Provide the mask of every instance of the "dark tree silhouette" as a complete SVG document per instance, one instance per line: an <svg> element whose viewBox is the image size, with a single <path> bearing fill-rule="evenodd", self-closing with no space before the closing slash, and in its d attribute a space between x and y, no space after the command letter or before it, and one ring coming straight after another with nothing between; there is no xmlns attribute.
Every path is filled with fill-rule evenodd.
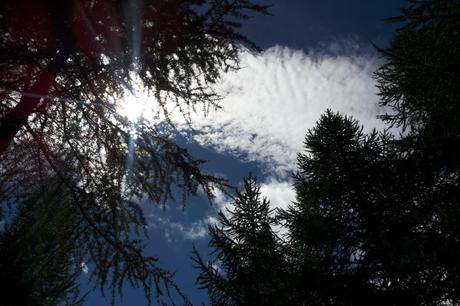
<svg viewBox="0 0 460 306"><path fill-rule="evenodd" d="M357 121L328 111L306 137L305 152L298 157L299 172L294 176L297 200L281 217L290 231L289 253L296 269L293 284L305 284L293 287L299 304L328 305L459 305L460 230L458 223L460 216L459 145L458 102L460 97L457 84L460 77L458 48L460 23L460 2L436 0L431 1L410 1L401 16L389 19L403 24L387 48L380 50L387 61L376 73L382 104L392 110L383 119L405 131L398 138L373 132L365 136Z"/></svg>
<svg viewBox="0 0 460 306"><path fill-rule="evenodd" d="M271 228L275 225L273 213L269 206L269 201L261 196L260 189L254 177L249 177L244 180L244 192L237 192L232 205L232 209L219 213L218 224L209 226L209 232L211 237L210 246L213 250L213 259L206 262L194 249L194 259L200 272L197 280L202 289L207 289L209 294L212 305L284 305L289 304L289 296L285 295L285 278L287 273L283 272L286 268L280 248L281 246L279 239Z"/></svg>
<svg viewBox="0 0 460 306"><path fill-rule="evenodd" d="M297 198L286 210L281 211L277 218L289 231L280 257L284 259L274 278L264 269L264 279L278 279L287 273L287 286L289 290L285 304L294 305L460 305L460 168L459 158L460 154L459 93L458 85L460 77L459 63L460 3L456 1L433 0L429 1L411 1L400 17L390 18L403 24L387 48L380 50L387 61L375 74L383 105L392 110L381 118L404 131L398 138L386 132L365 134L356 120L328 110L305 136L305 152L298 155L298 170L293 177ZM241 291L240 284L244 284L244 289L251 290L256 283L237 279L252 269L238 269L246 257L235 251L240 245L237 230L232 237L232 230L241 218L241 213L239 218L221 216L223 227L211 227L211 244L216 250L216 257L224 268L222 272L197 257L202 271L199 280L201 285L210 291L211 300L218 304L243 304L246 300L255 305L260 301L255 291ZM268 244L259 248L266 251L275 249ZM244 226L241 232L247 233L251 226ZM240 292L247 292L246 299L240 298ZM247 214L253 221L258 218Z"/></svg>
<svg viewBox="0 0 460 306"><path fill-rule="evenodd" d="M458 120L460 113L460 107L458 102L460 98L460 89L458 85L460 81L460 35L459 31L460 23L460 3L456 1L434 0L430 1L410 1L400 16L388 19L402 24L387 49L379 49L387 62L375 73L381 98L381 105L388 107L392 110L382 118L393 125L407 128L407 133L413 133L414 137L405 139L418 143L411 145L423 151L425 156L431 155L430 163L435 167L453 167L458 168L460 164L459 158L460 144L460 127Z"/></svg>
<svg viewBox="0 0 460 306"><path fill-rule="evenodd" d="M390 19L403 24L388 48L381 50L388 63L375 72L382 98L382 104L393 109L394 113L383 118L396 125L409 127L407 134L400 140L399 148L415 166L413 170L418 180L413 183L419 190L418 201L420 208L416 213L423 212L428 220L423 228L430 233L425 235L433 240L432 248L437 251L430 259L441 266L439 270L444 280L441 290L452 304L460 304L460 229L458 221L460 217L459 199L460 195L460 124L458 123L460 94L458 86L460 75L459 31L460 27L460 1L453 1L432 0L434 1L411 1L409 6L403 11L401 16Z"/></svg>
<svg viewBox="0 0 460 306"><path fill-rule="evenodd" d="M16 305L20 306L45 305L49 306L60 305L82 305L83 301L77 282L77 278L81 271L81 264L86 256L76 246L83 241L81 235L77 235L75 229L84 230L80 220L79 215L69 196L62 196L62 190L58 182L52 190L38 191L28 198L16 205L17 211L14 218L5 227L0 234L0 269L1 273L0 286L1 305Z"/></svg>
<svg viewBox="0 0 460 306"><path fill-rule="evenodd" d="M460 207L459 162L458 86L460 57L457 48L460 25L460 4L456 1L440 1L411 1L401 16L390 20L404 22L388 48L380 51L388 61L376 73L383 105L391 108L392 112L382 117L386 121L404 129L405 133L396 138L385 132L364 134L359 123L351 118L328 111L320 119L315 127L307 133L304 153L298 155L298 171L294 177L297 200L279 216L290 232L284 252L288 267L294 267L290 274L290 305L459 305L460 229L458 225ZM208 275L215 275L216 281L208 283L224 286L223 278L208 265Z"/></svg>
<svg viewBox="0 0 460 306"><path fill-rule="evenodd" d="M293 283L294 292L299 304L330 305L438 305L449 300L455 301L457 275L451 269L450 263L445 261L446 244L452 245L449 220L442 217L448 208L444 206L444 199L449 196L439 194L437 188L444 190L446 182L436 181L436 187L425 180L418 164L401 149L401 142L384 133L363 134L362 129L355 120L328 111L307 134L305 142L305 152L298 157L299 170L294 177L297 200L281 216L289 230L289 242L291 258L297 270L294 274Z"/></svg>
<svg viewBox="0 0 460 306"><path fill-rule="evenodd" d="M238 67L238 55L241 45L254 49L254 45L238 32L239 20L247 18L249 12L265 12L265 7L246 0L221 1L181 0L129 1L91 0L4 0L0 5L0 202L14 204L53 177L62 183L63 193L70 196L82 220L91 230L84 243L91 251L91 258L97 263L93 272L102 287L107 286L114 290L126 280L144 288L148 297L151 290L160 293L160 282L171 285L170 274L156 266L156 258L142 256L143 243L131 240L133 231L142 231L145 224L141 208L131 199L145 197L158 203L164 203L172 197L173 186L181 187L184 196L195 193L201 187L210 198L214 185L223 186L223 180L200 172L201 161L194 160L186 150L177 145L169 132L146 119L131 122L119 113L118 105L126 92L134 91L137 85L144 86L153 93L148 104L166 117L165 126L174 126L168 116L172 107L181 111L185 119L200 106L205 109L218 106L219 96L210 86L218 80L221 71Z"/></svg>

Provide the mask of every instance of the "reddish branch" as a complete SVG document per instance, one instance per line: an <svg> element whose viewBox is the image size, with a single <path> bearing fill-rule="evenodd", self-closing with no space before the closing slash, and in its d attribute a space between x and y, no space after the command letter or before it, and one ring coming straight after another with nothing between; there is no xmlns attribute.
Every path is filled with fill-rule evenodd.
<svg viewBox="0 0 460 306"><path fill-rule="evenodd" d="M23 92L19 103L13 108L6 112L3 118L0 119L0 157L12 143L13 140L16 135L25 125L30 115L37 111L42 101L44 104L50 99L49 95L53 87L57 85L54 74L47 70L43 70L39 75L34 83L27 92Z"/></svg>

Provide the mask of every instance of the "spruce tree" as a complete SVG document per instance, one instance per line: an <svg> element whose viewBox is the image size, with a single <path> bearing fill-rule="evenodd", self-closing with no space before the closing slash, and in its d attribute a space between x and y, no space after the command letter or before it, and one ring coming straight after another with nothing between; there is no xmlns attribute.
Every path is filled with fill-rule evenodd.
<svg viewBox="0 0 460 306"><path fill-rule="evenodd" d="M419 191L416 199L419 209L413 215L424 215L427 223L418 229L426 230L425 237L431 239L431 247L434 251L431 257L431 263L436 263L443 281L437 290L452 304L460 304L460 227L458 226L460 218L460 125L458 121L460 114L459 102L460 60L460 1L432 0L430 1L409 1L409 5L403 10L401 16L389 19L402 25L387 48L380 50L386 62L376 73L376 77L382 100L382 105L391 107L393 113L382 117L387 121L406 130L398 145L405 158L413 164L414 187Z"/></svg>

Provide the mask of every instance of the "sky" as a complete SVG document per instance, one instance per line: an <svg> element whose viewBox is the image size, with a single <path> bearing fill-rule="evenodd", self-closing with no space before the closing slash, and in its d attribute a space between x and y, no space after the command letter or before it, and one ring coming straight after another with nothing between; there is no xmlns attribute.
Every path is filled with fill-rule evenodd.
<svg viewBox="0 0 460 306"><path fill-rule="evenodd" d="M251 173L257 176L263 195L270 200L272 207L286 207L296 197L290 183L292 173L296 167L296 155L303 150L303 139L308 129L313 127L321 114L328 108L352 116L360 121L366 131L386 128L375 116L386 111L378 107L379 99L372 74L382 62L373 45L384 47L395 29L395 25L384 22L384 18L396 16L405 2L401 0L320 0L271 0L270 16L256 16L243 24L242 32L264 50L260 55L243 50L241 60L241 70L224 74L216 89L223 94L222 109L210 112L207 116L195 113L192 125L196 132L192 134L188 128L179 126L177 141L189 150L195 158L207 160L202 170L226 177L232 185L240 187L244 177ZM146 252L159 258L161 266L175 272L177 282L195 305L207 304L207 291L198 289L195 281L199 271L192 268L191 252L194 245L204 257L211 251L208 247L207 224L214 221L219 209L230 208L229 200L218 192L212 206L205 198L197 197L189 199L185 207L178 203L171 203L163 210L147 202L144 206L149 224L150 238ZM145 305L146 301L141 290L125 287L123 299L116 301L118 305ZM95 306L108 304L98 290L88 296L85 305Z"/></svg>

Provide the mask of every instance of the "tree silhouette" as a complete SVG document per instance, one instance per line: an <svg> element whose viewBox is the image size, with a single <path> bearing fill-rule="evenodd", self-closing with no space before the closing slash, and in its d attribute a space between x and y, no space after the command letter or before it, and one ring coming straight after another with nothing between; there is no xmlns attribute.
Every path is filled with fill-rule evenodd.
<svg viewBox="0 0 460 306"><path fill-rule="evenodd" d="M209 294L212 305L282 305L288 303L288 295L283 295L286 273L282 270L286 268L280 248L280 243L271 226L275 225L273 213L269 206L269 201L261 196L260 189L255 179L250 176L244 180L244 191L237 193L232 204L232 209L219 213L218 224L209 226L209 232L211 237L210 245L213 249L214 258L207 262L202 259L198 252L194 249L194 259L200 272L197 280L202 289L207 289Z"/></svg>
<svg viewBox="0 0 460 306"><path fill-rule="evenodd" d="M328 305L457 305L459 301L459 232L459 161L458 86L460 57L458 51L459 3L455 1L410 1L400 16L389 19L403 24L387 48L380 50L387 61L375 74L383 105L392 110L381 118L394 126L402 128L404 133L396 138L386 133L364 134L357 121L347 117L328 111L306 135L305 152L298 156L298 171L294 177L297 199L281 216L289 230L289 253L295 268L292 287L299 304Z"/></svg>
<svg viewBox="0 0 460 306"><path fill-rule="evenodd" d="M227 1L175 0L136 1L85 0L65 1L43 0L7 0L0 3L0 202L13 204L48 181L51 176L62 183L63 193L70 196L83 223L92 230L84 242L97 266L93 272L102 287L107 285L113 292L127 280L144 288L148 296L152 290L161 295L161 281L172 286L170 274L156 266L156 258L142 256L143 243L132 240L132 233L144 230L145 222L141 209L132 199L145 197L162 204L173 197L172 187L182 188L183 196L196 193L201 187L210 198L214 185L223 186L223 180L200 172L201 161L193 159L186 150L177 145L168 129L174 122L168 117L173 108L179 110L187 121L198 107L218 107L219 95L209 86L217 80L221 71L238 67L238 55L241 44L251 48L256 47L237 31L239 20L247 18L249 12L265 12L265 7L246 0ZM152 93L148 105L167 118L162 126L144 118L133 121L119 113L119 104L128 91L134 94L137 86L144 86Z"/></svg>
<svg viewBox="0 0 460 306"><path fill-rule="evenodd" d="M31 196L16 205L17 212L14 217L5 227L0 234L0 270L2 274L0 281L0 295L2 299L1 304L6 305L30 306L35 305L82 305L83 301L77 282L77 278L81 271L81 264L86 256L77 246L83 240L75 233L75 229L84 230L80 223L78 211L73 205L70 197L62 196L60 187L57 183L52 190L38 191Z"/></svg>
<svg viewBox="0 0 460 306"><path fill-rule="evenodd" d="M297 200L281 216L286 222L290 235L289 244L292 249L294 264L297 269L297 282L304 285L298 289L299 304L303 303L320 305L351 304L357 303L359 298L365 298L371 288L366 288L367 274L363 267L368 251L366 220L361 210L375 205L375 199L369 199L370 185L378 186L378 182L373 181L373 174L380 159L376 133L366 136L362 133L362 129L357 122L350 118L335 114L328 110L320 119L314 128L307 133L305 144L306 151L298 156L298 171L294 177ZM355 299L346 302L346 298Z"/></svg>
<svg viewBox="0 0 460 306"><path fill-rule="evenodd" d="M436 189L426 181L418 164L401 149L401 142L385 133L379 134L375 132L365 135L356 120L328 111L307 134L305 142L305 153L299 154L298 161L299 170L294 177L297 199L281 216L289 230L289 245L296 270L293 284L303 284L299 287L293 285L299 304L334 305L437 305L453 298L456 275L450 271L449 265L444 260L445 244L451 240L444 230L446 220L441 217L445 212L444 198L450 196L438 194L437 188L445 189L441 181Z"/></svg>
<svg viewBox="0 0 460 306"><path fill-rule="evenodd" d="M460 125L458 124L460 91L457 85L460 81L459 66L460 68L459 40L460 4L456 1L431 0L433 1L410 1L400 16L388 19L402 24L391 41L389 47L384 49L379 49L387 62L375 73L381 98L381 105L391 108L391 112L382 118L391 124L405 128L407 133L413 133L412 138L406 136L406 141L413 141L418 143L411 145L424 151L426 157L431 154L430 164L435 167L453 167L458 168L459 164L458 154L460 146Z"/></svg>
<svg viewBox="0 0 460 306"><path fill-rule="evenodd" d="M460 303L459 293L460 257L460 229L457 224L460 217L459 197L460 193L460 183L458 179L460 175L460 126L458 122L460 93L457 85L460 78L460 59L459 46L460 2L434 0L432 1L411 1L409 6L402 11L402 15L391 20L403 24L387 48L381 51L387 62L376 74L383 105L392 107L394 114L383 117L392 124L410 128L398 144L406 159L414 164L412 170L416 179L413 186L419 190L417 200L419 208L414 214L425 214L426 223L422 228L428 232L424 235L431 238L432 246L435 251L430 260L440 266L438 270L442 275L443 283L438 288L452 304Z"/></svg>
<svg viewBox="0 0 460 306"><path fill-rule="evenodd" d="M277 258L284 258L275 265L278 271L264 271L265 279L284 279L288 291L278 295L289 305L460 305L460 299L460 211L459 122L459 55L460 3L456 1L433 0L429 1L410 1L401 16L390 19L403 23L388 47L380 50L387 61L375 74L382 99L381 105L390 108L390 112L381 118L403 131L399 136L393 136L388 131L364 133L359 123L352 118L328 110L306 134L304 152L298 155L297 164L298 170L293 177L297 200L276 217L288 230L287 240ZM259 304L257 290L251 290L256 282L246 283L245 274L250 268L239 269L249 251L242 254L236 251L240 245L237 234L230 235L242 217L225 218L221 213L222 227L211 227L211 244L216 250L216 262L205 263L198 255L197 261L202 271L198 280L201 285L209 290L211 299L215 304ZM267 244L258 249L266 251L276 249ZM239 232L248 233L250 226L245 225ZM213 266L217 261L223 268L221 272ZM259 217L248 215L250 221ZM275 273L276 277L270 277L270 272Z"/></svg>

